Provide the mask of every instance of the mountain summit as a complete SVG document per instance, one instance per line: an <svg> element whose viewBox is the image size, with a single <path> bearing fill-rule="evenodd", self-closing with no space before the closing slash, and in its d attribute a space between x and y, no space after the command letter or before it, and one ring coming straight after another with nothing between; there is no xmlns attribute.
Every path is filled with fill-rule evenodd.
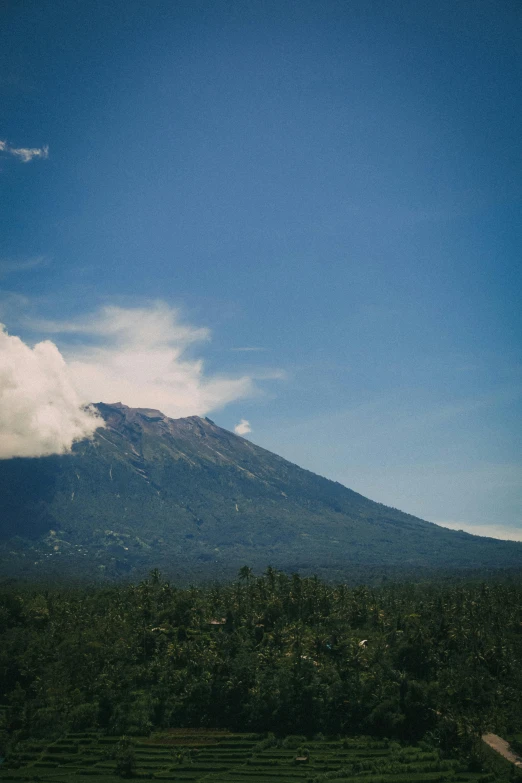
<svg viewBox="0 0 522 783"><path fill-rule="evenodd" d="M99 403L95 406L106 424L90 440L79 442L68 455L0 461L0 575L34 578L53 575L82 577L93 579L140 575L157 566L168 575L189 579L228 577L246 563L261 570L267 566L341 578L355 568L421 567L440 568L522 566L522 544L484 538L445 529L370 500L340 484L311 473L198 416L172 420L157 410Z"/></svg>

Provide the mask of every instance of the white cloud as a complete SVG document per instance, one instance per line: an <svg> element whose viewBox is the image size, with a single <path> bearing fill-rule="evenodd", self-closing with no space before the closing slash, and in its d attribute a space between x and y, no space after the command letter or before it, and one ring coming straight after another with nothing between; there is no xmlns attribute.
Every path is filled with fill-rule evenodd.
<svg viewBox="0 0 522 783"><path fill-rule="evenodd" d="M75 441L89 437L102 422L90 411L82 408L80 399L73 386L65 361L54 344L49 341L40 342L32 349L15 336L10 336L0 324L0 459L15 457L35 457L58 453L67 453Z"/></svg>
<svg viewBox="0 0 522 783"><path fill-rule="evenodd" d="M38 158L47 159L48 157L49 149L47 145L40 148L16 148L12 147L5 141L0 141L0 152L4 152L19 158L24 163L30 162L34 158Z"/></svg>
<svg viewBox="0 0 522 783"><path fill-rule="evenodd" d="M245 419L241 419L239 423L234 427L234 432L238 435L242 436L251 432L251 429L249 421Z"/></svg>
<svg viewBox="0 0 522 783"><path fill-rule="evenodd" d="M86 318L65 322L40 322L39 327L50 333L69 335L84 335L83 344L62 348L72 380L82 400L86 402L122 402L133 407L155 408L174 418L192 415L204 415L233 401L254 395L257 391L252 376L246 375L235 377L205 374L203 360L187 357L187 351L192 345L210 340L209 330L182 323L178 312L162 302L151 306L138 308L106 307Z"/></svg>

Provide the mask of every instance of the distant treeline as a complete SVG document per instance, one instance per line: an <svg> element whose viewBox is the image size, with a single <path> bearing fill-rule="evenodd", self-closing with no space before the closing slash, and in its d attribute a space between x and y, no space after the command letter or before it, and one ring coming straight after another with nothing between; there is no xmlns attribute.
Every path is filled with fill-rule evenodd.
<svg viewBox="0 0 522 783"><path fill-rule="evenodd" d="M180 589L166 581L155 570L141 584L88 589L5 586L0 592L0 717L3 745L19 739L98 728L113 734L146 734L157 727L198 726L306 735L363 733L402 740L426 739L447 749L462 748L481 732L509 733L522 729L522 586L516 582L388 585L374 588L327 584L314 577L289 576L269 568L259 577L245 566L232 584Z"/></svg>

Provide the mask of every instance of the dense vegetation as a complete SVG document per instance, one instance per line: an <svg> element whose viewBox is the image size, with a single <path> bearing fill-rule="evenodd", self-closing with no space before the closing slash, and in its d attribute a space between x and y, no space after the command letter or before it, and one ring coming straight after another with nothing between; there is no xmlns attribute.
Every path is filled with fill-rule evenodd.
<svg viewBox="0 0 522 783"><path fill-rule="evenodd" d="M69 731L103 730L109 734L147 735L150 731L172 727L209 727L279 734L368 734L378 737L412 741L424 738L444 749L471 747L475 738L488 729L504 735L522 728L522 587L516 583L441 585L391 585L377 589L327 584L316 578L291 577L270 568L256 578L246 566L232 585L180 589L162 579L157 571L139 584L86 590L72 589L4 588L0 595L0 704L5 705L4 745L28 738L59 736Z"/></svg>
<svg viewBox="0 0 522 783"><path fill-rule="evenodd" d="M176 582L207 579L230 580L245 561L260 571L270 564L283 571L317 575L340 582L352 578L354 570L372 568L380 576L405 568L475 568L522 567L522 543L494 540L442 528L372 501L343 486L302 469L198 416L173 421L154 411L99 404L107 426L97 432L93 440L76 444L72 454L34 459L0 460L0 575L45 580L60 578L111 581L123 578L142 579L155 565Z"/></svg>

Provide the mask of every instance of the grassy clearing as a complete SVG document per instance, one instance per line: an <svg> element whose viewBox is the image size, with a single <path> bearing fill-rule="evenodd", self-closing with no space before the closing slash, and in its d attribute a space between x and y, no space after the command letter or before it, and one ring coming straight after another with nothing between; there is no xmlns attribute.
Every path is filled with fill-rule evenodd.
<svg viewBox="0 0 522 783"><path fill-rule="evenodd" d="M404 746L363 737L357 738L313 740L297 737L275 744L259 735L233 734L224 731L184 730L179 729L160 733L146 738L132 738L135 767L134 778L165 780L182 783L349 783L474 783L497 783L496 774L469 772L456 761L440 759L437 752L413 746ZM91 732L70 734L48 745L28 743L2 766L0 777L2 781L41 781L45 783L117 783L122 780L116 773L116 762L112 756L120 738L102 736Z"/></svg>

